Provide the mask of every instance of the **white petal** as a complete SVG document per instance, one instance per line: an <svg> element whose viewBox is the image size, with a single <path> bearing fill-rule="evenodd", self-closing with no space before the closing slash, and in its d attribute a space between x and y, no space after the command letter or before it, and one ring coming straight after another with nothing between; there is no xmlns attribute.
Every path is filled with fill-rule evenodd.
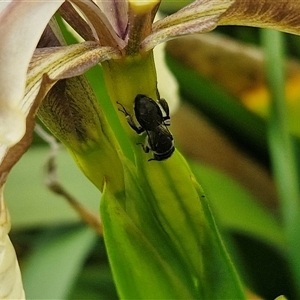
<svg viewBox="0 0 300 300"><path fill-rule="evenodd" d="M157 45L154 49L154 55L157 74L158 89L161 97L166 99L169 105L171 114L173 114L177 109L179 105L180 100L178 83L176 79L172 73L169 69L165 61L165 43ZM159 11L156 15L155 20L156 21L163 18L163 14Z"/></svg>
<svg viewBox="0 0 300 300"><path fill-rule="evenodd" d="M164 58L165 50L164 52L165 44L160 44L154 48L154 54L155 62L157 73L158 88L161 97L166 99L169 105L171 114L175 112L179 105L180 100L179 95L179 89L178 84L175 78L167 66Z"/></svg>
<svg viewBox="0 0 300 300"><path fill-rule="evenodd" d="M10 218L6 207L4 203L3 196L3 185L0 189L0 288L0 299L25 299L25 296L22 283L20 271L15 251L9 238L8 233L10 229Z"/></svg>
<svg viewBox="0 0 300 300"><path fill-rule="evenodd" d="M0 142L8 146L15 144L21 139L25 132L25 124L26 116L22 110L20 105L24 95L27 69L32 55L43 31L52 16L59 7L65 1L61 0L54 1L20 1L2 2L0 6L1 13L0 16L0 34L1 38L0 57L0 109L1 113L0 130Z"/></svg>

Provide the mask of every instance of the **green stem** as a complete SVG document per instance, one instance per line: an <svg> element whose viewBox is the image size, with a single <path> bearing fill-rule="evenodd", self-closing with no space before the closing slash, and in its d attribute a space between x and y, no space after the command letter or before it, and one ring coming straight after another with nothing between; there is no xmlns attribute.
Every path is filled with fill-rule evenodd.
<svg viewBox="0 0 300 300"><path fill-rule="evenodd" d="M299 183L299 176L297 172L295 155L291 138L289 133L287 107L286 108L284 85L284 60L283 37L282 33L270 30L262 30L262 38L265 49L266 56L267 72L271 93L272 101L270 109L270 115L268 125L268 136L272 163L280 201L281 203L282 216L287 243L289 256L291 267L295 277L299 295L300 295L300 241L299 237L300 227L300 206Z"/></svg>
<svg viewBox="0 0 300 300"><path fill-rule="evenodd" d="M124 173L125 191L122 195L106 190L101 201L101 216L104 226L104 235L108 253L119 295L124 299L245 299L239 280L225 249L222 242L202 190L195 180L183 157L177 151L167 160L160 162L148 162L147 157L136 144L140 137L131 129L122 113L117 111L120 119L130 138L132 148L130 153L125 152L125 148L121 149L128 158L135 157L135 165L125 160L123 165ZM137 94L144 94L154 99L158 98L155 66L152 52L126 57L121 60L112 60L104 63L103 68L108 92L116 110L118 109L117 101L121 103L132 116L134 100Z"/></svg>
<svg viewBox="0 0 300 300"><path fill-rule="evenodd" d="M157 99L157 82L155 66L152 51L145 53L125 57L119 60L110 60L102 63L107 90L111 100L117 112L119 107L118 107L117 102L121 103L125 106L127 111L133 114L133 108L134 100L137 94L144 94L154 99ZM133 141L136 141L137 134L129 127L123 114L119 112L118 113L121 123ZM122 150L126 157L132 161L133 155L132 148L130 151L125 145L120 142Z"/></svg>

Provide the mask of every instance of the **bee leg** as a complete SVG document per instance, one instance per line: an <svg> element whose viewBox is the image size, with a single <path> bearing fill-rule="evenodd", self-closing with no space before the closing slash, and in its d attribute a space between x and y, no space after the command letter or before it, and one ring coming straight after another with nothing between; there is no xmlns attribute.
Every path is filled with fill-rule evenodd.
<svg viewBox="0 0 300 300"><path fill-rule="evenodd" d="M145 131L142 127L138 127L135 123L132 117L127 111L123 105L119 102L116 103L122 107L117 109L124 114L128 123L132 129L136 131L137 134L139 134Z"/></svg>
<svg viewBox="0 0 300 300"><path fill-rule="evenodd" d="M163 122L165 126L170 126L171 125L170 121L170 117L166 117L168 116L164 117L163 118L164 122Z"/></svg>
<svg viewBox="0 0 300 300"><path fill-rule="evenodd" d="M167 115L163 117L164 123L166 126L170 126L170 122L169 107L167 102L164 98L160 98L158 101L160 105L166 114Z"/></svg>
<svg viewBox="0 0 300 300"><path fill-rule="evenodd" d="M166 114L166 117L169 118L170 118L169 107L167 102L164 98L160 98L158 101L160 105Z"/></svg>
<svg viewBox="0 0 300 300"><path fill-rule="evenodd" d="M142 148L145 153L149 153L151 149L148 145L144 145L143 143L137 143L137 145L141 145Z"/></svg>

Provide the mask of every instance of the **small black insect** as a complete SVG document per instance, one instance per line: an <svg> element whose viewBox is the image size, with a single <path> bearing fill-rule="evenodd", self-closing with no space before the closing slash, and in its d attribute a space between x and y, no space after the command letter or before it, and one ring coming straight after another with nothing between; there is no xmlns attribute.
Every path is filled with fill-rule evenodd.
<svg viewBox="0 0 300 300"><path fill-rule="evenodd" d="M151 98L141 94L139 94L135 97L134 104L134 108L135 116L140 126L136 125L131 115L127 112L125 108L121 103L117 102L122 108L120 111L124 113L128 123L134 131L135 130L138 134L146 131L147 135L147 145L140 143L145 153L149 153L149 151L153 151L154 157L148 160L156 160L160 161L169 158L175 150L172 133L167 128L170 124L169 108L167 102L163 99L159 99L158 101L161 107ZM162 109L166 115L163 116Z"/></svg>
<svg viewBox="0 0 300 300"><path fill-rule="evenodd" d="M168 135L165 134L160 131L154 132L156 131L148 131L147 134L148 134L147 139L147 145L141 144L143 149L145 153L148 153L150 150L154 152L153 153L154 157L148 160L149 161L154 160L161 161L166 159L170 157L175 150L173 139L173 138L170 131Z"/></svg>

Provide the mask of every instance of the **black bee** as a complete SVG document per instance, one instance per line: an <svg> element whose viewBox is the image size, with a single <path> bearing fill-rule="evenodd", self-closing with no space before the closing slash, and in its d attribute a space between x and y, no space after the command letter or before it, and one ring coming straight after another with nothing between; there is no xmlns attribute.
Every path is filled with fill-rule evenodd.
<svg viewBox="0 0 300 300"><path fill-rule="evenodd" d="M149 153L149 151L153 151L154 157L148 160L156 160L160 161L169 158L175 150L172 133L167 128L170 124L169 108L167 102L163 99L159 99L158 101L161 107L151 98L141 94L139 94L135 97L134 104L134 108L135 116L140 126L136 125L131 115L127 112L125 108L119 101L118 104L123 108L118 110L124 113L128 123L134 131L135 130L138 134L146 131L147 135L147 144L145 145L140 143L145 153ZM162 109L166 115L163 116Z"/></svg>

